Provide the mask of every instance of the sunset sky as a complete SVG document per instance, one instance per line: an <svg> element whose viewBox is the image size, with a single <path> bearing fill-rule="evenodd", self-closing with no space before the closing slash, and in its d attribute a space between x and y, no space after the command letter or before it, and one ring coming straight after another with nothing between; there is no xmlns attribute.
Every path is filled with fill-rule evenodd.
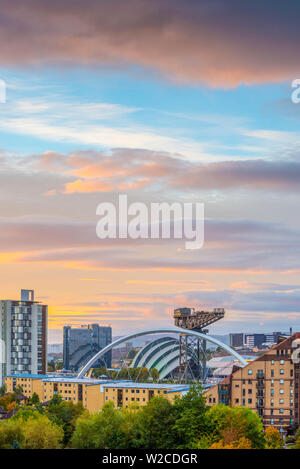
<svg viewBox="0 0 300 469"><path fill-rule="evenodd" d="M211 333L223 334L242 331L300 330L300 237L299 197L300 187L300 104L291 102L292 80L300 77L299 40L300 2L271 2L226 0L77 0L70 2L33 0L8 2L0 0L0 79L6 83L6 103L0 104L0 224L0 298L18 299L20 288L35 289L37 299L49 305L49 342L60 342L62 326L95 322L112 325L115 336L145 328L173 325L172 308L183 306L226 309L226 319L209 329ZM101 202L117 201L118 194L127 194L131 202L203 202L205 206L205 244L201 250L185 250L182 240L99 240L96 235L96 207Z"/></svg>

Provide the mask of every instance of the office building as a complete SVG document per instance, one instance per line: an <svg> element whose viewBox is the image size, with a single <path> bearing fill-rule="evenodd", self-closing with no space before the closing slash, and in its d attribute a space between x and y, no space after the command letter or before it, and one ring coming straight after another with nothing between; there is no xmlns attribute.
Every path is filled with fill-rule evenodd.
<svg viewBox="0 0 300 469"><path fill-rule="evenodd" d="M242 333L230 333L229 336L229 342L231 347L243 347L244 343L244 334Z"/></svg>
<svg viewBox="0 0 300 469"><path fill-rule="evenodd" d="M266 341L266 335L264 334L258 334L254 333L256 334L245 334L245 345L250 349L255 347L260 348L262 348L263 345Z"/></svg>
<svg viewBox="0 0 300 469"><path fill-rule="evenodd" d="M294 358L296 348L300 346L300 333L296 333L287 338L281 337L278 338L278 343L265 353L244 367L238 369L225 379L205 392L208 405L213 405L219 403L235 406L240 406L247 407L258 413L262 419L264 426L272 425L284 431L289 427L298 427L300 424L300 401L299 397L300 379L300 366Z"/></svg>
<svg viewBox="0 0 300 469"><path fill-rule="evenodd" d="M63 332L63 367L68 370L77 371L85 365L94 355L112 342L112 328L108 326L103 327L95 324L81 326L80 328L72 328L69 326L65 326ZM95 369L102 366L111 367L111 350L104 357L94 364Z"/></svg>
<svg viewBox="0 0 300 469"><path fill-rule="evenodd" d="M34 300L34 290L21 290L21 298L18 300L0 300L0 337L3 347L3 354L1 366L0 381L2 383L2 376L9 374L23 373L38 374L44 374L47 369L47 306L40 303Z"/></svg>

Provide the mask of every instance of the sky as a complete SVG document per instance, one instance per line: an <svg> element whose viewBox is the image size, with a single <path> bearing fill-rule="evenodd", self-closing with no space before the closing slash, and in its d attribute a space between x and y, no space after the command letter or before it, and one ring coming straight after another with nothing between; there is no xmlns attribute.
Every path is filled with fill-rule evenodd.
<svg viewBox="0 0 300 469"><path fill-rule="evenodd" d="M300 330L300 229L299 206L300 176L300 104L292 102L292 81L300 76L298 51L300 2L262 1L242 2L235 0L106 0L44 1L38 0L6 2L1 0L0 37L0 87L5 85L6 103L0 103L0 298L18 299L20 288L35 289L37 300L49 305L49 343L61 342L63 325L78 325L96 322L103 325L111 325L115 336L153 327L173 325L173 308L185 306L200 308L225 307L225 318L210 328L211 333ZM183 240L139 239L100 239L96 237L97 205L102 202L117 202L119 194L127 194L130 202L202 202L205 208L205 241L202 250L185 250Z"/></svg>

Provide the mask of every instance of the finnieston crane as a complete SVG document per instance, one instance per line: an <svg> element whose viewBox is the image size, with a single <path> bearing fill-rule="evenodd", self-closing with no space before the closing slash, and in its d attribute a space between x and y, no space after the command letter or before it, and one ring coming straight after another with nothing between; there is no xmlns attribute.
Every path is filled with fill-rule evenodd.
<svg viewBox="0 0 300 469"><path fill-rule="evenodd" d="M207 311L201 310L197 311L193 308L183 307L185 308L178 308L174 310L174 318L175 326L180 327L184 329L197 331L206 334L208 331L206 327L225 317L225 308L215 308L211 311ZM195 370L196 378L204 382L206 378L206 340L195 338L186 334L180 334L179 341L180 348L179 351L179 360L180 380L187 382L188 380L188 368L190 367L188 357L188 349L191 348L196 351L198 360L197 369Z"/></svg>

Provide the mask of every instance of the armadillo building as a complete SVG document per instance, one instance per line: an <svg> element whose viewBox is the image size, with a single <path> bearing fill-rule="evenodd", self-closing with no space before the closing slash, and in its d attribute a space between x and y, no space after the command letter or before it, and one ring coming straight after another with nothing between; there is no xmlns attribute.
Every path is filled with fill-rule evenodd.
<svg viewBox="0 0 300 469"><path fill-rule="evenodd" d="M180 344L178 338L167 336L161 337L145 345L138 353L131 364L131 367L136 368L144 367L150 370L154 368L159 372L160 379L164 379L175 374L178 370L179 364ZM197 357L192 348L188 348L188 358L191 364L191 366L197 363Z"/></svg>

